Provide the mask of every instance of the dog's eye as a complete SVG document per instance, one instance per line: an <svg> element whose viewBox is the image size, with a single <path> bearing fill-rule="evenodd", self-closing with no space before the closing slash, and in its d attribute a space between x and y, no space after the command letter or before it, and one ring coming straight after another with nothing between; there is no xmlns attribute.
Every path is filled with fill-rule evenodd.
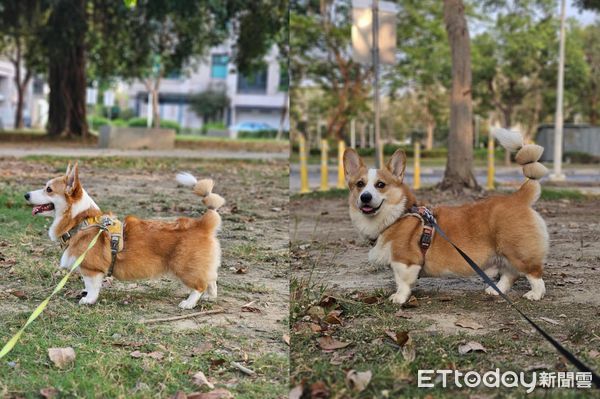
<svg viewBox="0 0 600 399"><path fill-rule="evenodd" d="M51 193L52 191L52 189L49 185L46 189L47 194L48 193Z"/></svg>
<svg viewBox="0 0 600 399"><path fill-rule="evenodd" d="M383 189L384 188L386 184L384 182L380 181L376 183L376 188L381 189Z"/></svg>
<svg viewBox="0 0 600 399"><path fill-rule="evenodd" d="M365 185L365 183L361 180L357 182L356 185L359 188L363 188Z"/></svg>

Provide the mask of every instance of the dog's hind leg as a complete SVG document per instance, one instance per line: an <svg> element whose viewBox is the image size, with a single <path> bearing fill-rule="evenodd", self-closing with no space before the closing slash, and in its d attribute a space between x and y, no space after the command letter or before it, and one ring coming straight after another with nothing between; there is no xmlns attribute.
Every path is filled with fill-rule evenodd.
<svg viewBox="0 0 600 399"><path fill-rule="evenodd" d="M502 293L508 292L518 277L518 274L512 270L505 268L502 272L500 279L496 285ZM492 287L487 287L485 290L486 294L491 295L499 295Z"/></svg>
<svg viewBox="0 0 600 399"><path fill-rule="evenodd" d="M213 281L208 284L207 289L204 295L203 294L203 299L205 299L209 301L213 301L216 300L217 296L217 281Z"/></svg>
<svg viewBox="0 0 600 399"><path fill-rule="evenodd" d="M541 266L539 272L535 272L527 274L526 273L526 277L529 282L531 286L531 290L522 296L525 298L531 300L539 300L543 298L546 292L544 280L541 277Z"/></svg>
<svg viewBox="0 0 600 399"><path fill-rule="evenodd" d="M394 303L399 304L403 304L409 299L411 292L411 286L415 283L418 278L419 273L421 269L421 265L411 265L409 266L403 263L397 262L392 262L391 265L398 290L390 296L390 300Z"/></svg>
<svg viewBox="0 0 600 399"><path fill-rule="evenodd" d="M103 273L98 273L87 275L87 273L82 272L82 276L84 281L85 287L86 295L80 299L79 304L91 305L96 303L102 285L103 277Z"/></svg>
<svg viewBox="0 0 600 399"><path fill-rule="evenodd" d="M183 309L192 309L196 306L202 295L202 292L196 290L192 290L187 299L180 302L178 306Z"/></svg>

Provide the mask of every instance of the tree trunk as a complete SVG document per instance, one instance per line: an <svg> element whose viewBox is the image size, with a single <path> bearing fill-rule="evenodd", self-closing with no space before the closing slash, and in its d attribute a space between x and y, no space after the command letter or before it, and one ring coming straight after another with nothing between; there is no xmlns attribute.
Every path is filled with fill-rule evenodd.
<svg viewBox="0 0 600 399"><path fill-rule="evenodd" d="M159 95L160 81L160 77L157 77L154 83L154 87L152 91L152 100L153 122L153 128L160 128L160 112Z"/></svg>
<svg viewBox="0 0 600 399"><path fill-rule="evenodd" d="M55 32L62 32L71 40L66 40L60 43L60 47L51 49L51 55L49 61L49 78L50 94L49 99L48 134L54 136L61 135L87 137L89 132L86 115L85 34L87 29L85 9L85 0L64 0L57 3L49 19L51 30Z"/></svg>
<svg viewBox="0 0 600 399"><path fill-rule="evenodd" d="M512 124L512 107L508 107L503 111L504 127L506 129L510 129ZM503 149L504 151L504 165L506 166L510 166L511 164L511 160L510 151Z"/></svg>
<svg viewBox="0 0 600 399"><path fill-rule="evenodd" d="M360 148L366 148L367 144L366 140L367 132L366 134L367 127L367 123L363 123L360 130Z"/></svg>
<svg viewBox="0 0 600 399"><path fill-rule="evenodd" d="M434 136L435 122L432 118L427 120L426 133L426 138L425 149L430 151L433 147Z"/></svg>
<svg viewBox="0 0 600 399"><path fill-rule="evenodd" d="M473 155L472 145L473 141L471 83L471 62L469 33L464 13L464 5L462 0L444 0L444 19L451 49L452 67L452 81L450 127L448 142L448 158L444 177L438 187L443 190L451 190L455 192L459 192L466 188L479 188L472 171Z"/></svg>

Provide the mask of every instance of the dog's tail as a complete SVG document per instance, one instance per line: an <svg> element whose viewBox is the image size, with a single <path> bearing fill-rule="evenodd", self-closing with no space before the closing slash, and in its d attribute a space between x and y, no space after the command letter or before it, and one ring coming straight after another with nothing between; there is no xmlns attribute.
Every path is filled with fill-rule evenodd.
<svg viewBox="0 0 600 399"><path fill-rule="evenodd" d="M220 230L221 222L221 217L216 210L223 206L225 202L225 199L219 195L212 192L214 185L214 181L211 179L205 179L197 180L192 174L185 172L181 172L176 175L177 182L185 186L193 187L193 191L199 196L203 198L202 202L209 210L199 219L200 223L210 231L216 231Z"/></svg>
<svg viewBox="0 0 600 399"><path fill-rule="evenodd" d="M500 128L494 128L492 132L493 135L508 152L517 151L515 159L518 164L522 166L524 176L531 180L526 181L515 194L523 196L531 205L539 198L541 192L541 188L538 180L545 176L548 172L547 168L538 161L544 151L544 147L534 144L524 144L522 135L518 132Z"/></svg>
<svg viewBox="0 0 600 399"><path fill-rule="evenodd" d="M185 186L193 187L193 191L198 195L203 198L202 201L207 208L212 210L216 210L223 206L225 202L225 199L219 195L212 192L214 185L214 181L211 179L207 179L197 180L194 176L187 172L181 172L176 175L177 182Z"/></svg>

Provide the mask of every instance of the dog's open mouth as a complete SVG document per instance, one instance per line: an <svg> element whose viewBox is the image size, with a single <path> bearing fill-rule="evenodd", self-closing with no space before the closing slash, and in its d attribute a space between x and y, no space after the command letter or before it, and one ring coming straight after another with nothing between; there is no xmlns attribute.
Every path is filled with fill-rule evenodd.
<svg viewBox="0 0 600 399"><path fill-rule="evenodd" d="M364 214L371 215L376 213L381 207L384 201L383 199L378 207L372 207L368 205L362 205L360 208L361 212Z"/></svg>
<svg viewBox="0 0 600 399"><path fill-rule="evenodd" d="M36 205L34 206L32 210L32 215L34 216L40 213L48 211L54 210L54 205L51 203L46 203L48 204Z"/></svg>

